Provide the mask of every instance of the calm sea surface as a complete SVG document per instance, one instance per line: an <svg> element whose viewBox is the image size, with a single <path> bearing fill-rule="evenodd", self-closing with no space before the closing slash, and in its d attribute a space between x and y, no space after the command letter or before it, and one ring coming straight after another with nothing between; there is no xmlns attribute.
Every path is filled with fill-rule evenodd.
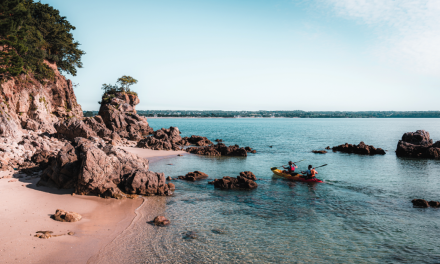
<svg viewBox="0 0 440 264"><path fill-rule="evenodd" d="M396 146L403 133L423 129L427 130L435 141L440 139L440 119L149 119L149 123L155 130L172 126L178 126L183 136L198 135L205 136L212 140L220 138L229 145L249 146L258 150L257 154L250 154L247 158L188 156L166 159L151 164L150 169L173 177L197 170L207 173L211 179L237 175L242 171L252 171L259 179L257 189L252 191L225 191L217 190L205 180L197 182L173 181L177 189L173 197L147 197L146 203L139 211L139 217L126 232L104 250L101 262L130 263L371 263L440 263L440 209L414 209L410 201L415 198L440 200L440 161L399 158L395 155ZM329 165L318 170L318 175L325 183L311 184L286 181L275 177L269 168L303 159L307 160L298 164L300 169L306 169L307 165L318 166L324 164ZM330 152L324 155L314 154L310 150L318 150L346 143L357 143L361 142L388 150L386 156L366 156ZM163 229L146 223L152 220L152 215L165 215L173 223ZM196 232L198 239L187 239L184 234L189 231Z"/></svg>

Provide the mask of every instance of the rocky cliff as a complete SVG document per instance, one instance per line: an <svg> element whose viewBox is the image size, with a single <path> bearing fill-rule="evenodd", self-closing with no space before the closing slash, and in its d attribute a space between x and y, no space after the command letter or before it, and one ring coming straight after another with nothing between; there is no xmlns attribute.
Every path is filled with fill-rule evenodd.
<svg viewBox="0 0 440 264"><path fill-rule="evenodd" d="M55 79L46 81L44 85L31 76L23 74L19 76L3 82L0 85L0 136L9 137L18 137L22 135L22 128L30 130L55 133L54 123L58 122L59 118L76 117L83 117L81 106L77 103L73 88L72 82L60 74L55 64L46 63L55 71Z"/></svg>

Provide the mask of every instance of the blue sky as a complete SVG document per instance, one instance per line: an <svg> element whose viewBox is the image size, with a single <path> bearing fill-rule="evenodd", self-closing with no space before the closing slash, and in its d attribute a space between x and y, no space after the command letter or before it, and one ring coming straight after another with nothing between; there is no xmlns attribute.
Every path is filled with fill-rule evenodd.
<svg viewBox="0 0 440 264"><path fill-rule="evenodd" d="M314 0L310 1L262 0L231 1L189 0L184 1L164 0L89 1L41 0L56 8L77 28L74 32L75 39L82 44L81 48L87 53L83 58L84 68L79 69L77 76L66 76L79 85L75 89L78 101L84 110L98 110L102 83L114 83L121 75L131 75L140 82L132 87L139 95L141 102L136 109L235 110L304 110L308 111L421 110L440 110L437 102L440 95L440 4L433 0Z"/></svg>

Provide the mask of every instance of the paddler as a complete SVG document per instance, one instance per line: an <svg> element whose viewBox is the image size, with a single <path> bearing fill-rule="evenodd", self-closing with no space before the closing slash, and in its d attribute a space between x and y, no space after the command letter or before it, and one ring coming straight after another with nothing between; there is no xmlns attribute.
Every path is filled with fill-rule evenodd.
<svg viewBox="0 0 440 264"><path fill-rule="evenodd" d="M287 170L283 171L284 173L288 173L292 175L296 173L294 172L297 167L298 169L298 167L294 162L290 161L288 163L287 169L285 166L281 166L285 169Z"/></svg>
<svg viewBox="0 0 440 264"><path fill-rule="evenodd" d="M309 169L305 172L300 172L307 175L304 176L303 177L307 179L311 179L315 177L316 173L317 175L318 173L312 165L309 165L308 168Z"/></svg>

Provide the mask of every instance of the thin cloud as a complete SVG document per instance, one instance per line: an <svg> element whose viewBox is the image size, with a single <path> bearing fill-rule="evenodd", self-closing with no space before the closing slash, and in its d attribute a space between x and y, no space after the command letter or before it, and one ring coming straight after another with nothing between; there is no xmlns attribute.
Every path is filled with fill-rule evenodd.
<svg viewBox="0 0 440 264"><path fill-rule="evenodd" d="M440 76L440 1L436 0L320 0L331 7L340 16L356 20L376 28L379 35L380 43L375 49L375 53L384 59L389 60L414 70Z"/></svg>

